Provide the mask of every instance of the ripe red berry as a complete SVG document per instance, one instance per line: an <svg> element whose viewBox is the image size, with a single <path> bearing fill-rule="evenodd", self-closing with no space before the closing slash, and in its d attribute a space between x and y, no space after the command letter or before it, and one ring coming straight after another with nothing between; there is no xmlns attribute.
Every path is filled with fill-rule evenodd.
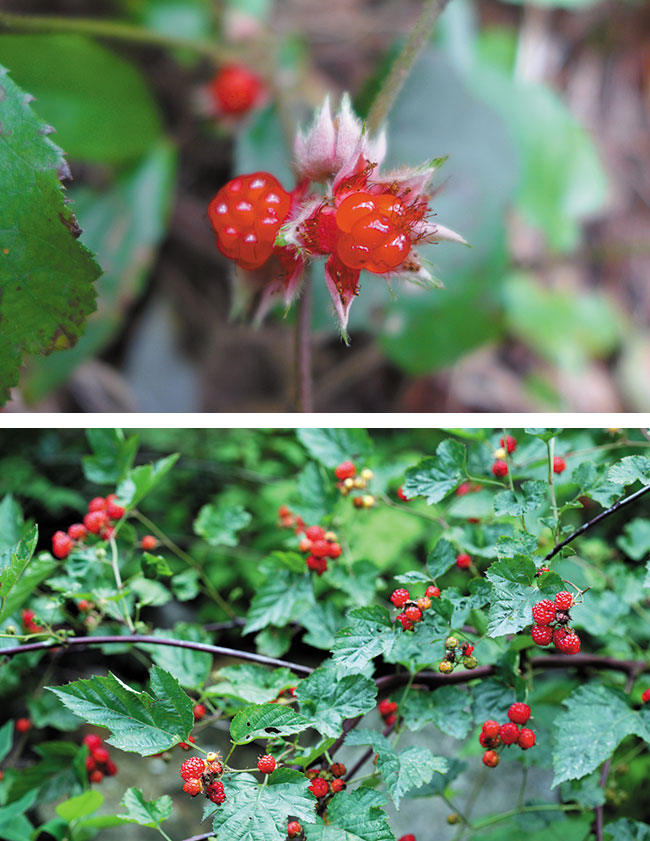
<svg viewBox="0 0 650 841"><path fill-rule="evenodd" d="M261 267L271 256L278 231L288 214L291 206L291 198L272 174L264 172L257 172L252 174L236 177L223 186L210 203L208 211L210 219L217 236L217 244L220 251L243 268L251 270Z"/></svg>
<svg viewBox="0 0 650 841"><path fill-rule="evenodd" d="M341 481L345 480L347 478L351 478L355 476L356 471L356 467L353 463L349 461L345 461L337 466L334 471L336 478Z"/></svg>
<svg viewBox="0 0 650 841"><path fill-rule="evenodd" d="M327 560L324 558L317 558L313 556L309 556L306 560L306 564L309 569L315 572L320 576L326 571L328 567Z"/></svg>
<svg viewBox="0 0 650 841"><path fill-rule="evenodd" d="M194 797L201 793L203 790L203 786L202 782L200 778L190 778L184 783L183 790L187 793Z"/></svg>
<svg viewBox="0 0 650 841"><path fill-rule="evenodd" d="M126 510L123 506L117 504L116 502L110 501L107 505L107 513L110 519L114 520L118 520L125 516Z"/></svg>
<svg viewBox="0 0 650 841"><path fill-rule="evenodd" d="M76 540L82 540L86 537L87 533L87 529L84 525L80 523L76 523L71 525L68 529L68 535L71 539Z"/></svg>
<svg viewBox="0 0 650 841"><path fill-rule="evenodd" d="M225 791L223 783L220 781L215 781L206 787L206 793L211 801L218 804L222 804L226 799Z"/></svg>
<svg viewBox="0 0 650 841"><path fill-rule="evenodd" d="M553 630L547 625L534 625L531 630L531 637L536 644L540 646L545 646L550 644L553 638Z"/></svg>
<svg viewBox="0 0 650 841"><path fill-rule="evenodd" d="M96 768L96 761L92 756L88 756L85 761L85 764L86 770L90 772Z"/></svg>
<svg viewBox="0 0 650 841"><path fill-rule="evenodd" d="M102 745L102 739L96 734L92 733L88 733L83 737L82 742L88 747L91 752Z"/></svg>
<svg viewBox="0 0 650 841"><path fill-rule="evenodd" d="M196 704L193 708L193 712L194 720L197 721L201 720L206 714L207 711L205 706L202 704Z"/></svg>
<svg viewBox="0 0 650 841"><path fill-rule="evenodd" d="M206 763L201 757L193 756L183 762L180 768L180 774L183 779L186 780L199 777L204 773L206 767Z"/></svg>
<svg viewBox="0 0 650 841"><path fill-rule="evenodd" d="M557 627L552 633L552 637L553 643L555 647L560 648L560 644L567 635L569 633L566 628L562 627Z"/></svg>
<svg viewBox="0 0 650 841"><path fill-rule="evenodd" d="M93 512L104 511L106 508L106 499L102 497L97 497L90 500L88 504L88 512Z"/></svg>
<svg viewBox="0 0 650 841"><path fill-rule="evenodd" d="M464 656L468 656L472 655L475 647L472 643L464 642L461 647Z"/></svg>
<svg viewBox="0 0 650 841"><path fill-rule="evenodd" d="M397 719L396 715L395 714L391 714L387 716L386 716L384 720L386 725L390 727L390 726L394 725Z"/></svg>
<svg viewBox="0 0 650 841"><path fill-rule="evenodd" d="M566 591L562 591L555 595L555 605L558 610L567 611L570 609L574 602L572 594Z"/></svg>
<svg viewBox="0 0 650 841"><path fill-rule="evenodd" d="M548 566L542 566L536 571L535 576L540 578L542 574L551 570Z"/></svg>
<svg viewBox="0 0 650 841"><path fill-rule="evenodd" d="M112 776L116 774L118 769L116 765L113 761L109 759L105 765L105 774L108 776Z"/></svg>
<svg viewBox="0 0 650 841"><path fill-rule="evenodd" d="M460 553L456 558L456 565L461 569L466 569L470 568L471 564L471 558L469 554L465 553Z"/></svg>
<svg viewBox="0 0 650 841"><path fill-rule="evenodd" d="M341 791L345 789L346 785L345 781L341 779L335 779L331 781L330 786L331 790L335 793Z"/></svg>
<svg viewBox="0 0 650 841"><path fill-rule="evenodd" d="M95 534L99 534L105 526L107 522L106 513L103 511L92 511L85 515L83 519L83 523L89 532Z"/></svg>
<svg viewBox="0 0 650 841"><path fill-rule="evenodd" d="M547 625L555 621L556 617L556 605L547 598L536 604L532 608L532 617L536 624L541 625Z"/></svg>
<svg viewBox="0 0 650 841"><path fill-rule="evenodd" d="M407 617L405 613L401 613L396 617L396 621L400 622L404 630L406 631L410 630L413 626L413 621Z"/></svg>
<svg viewBox="0 0 650 841"><path fill-rule="evenodd" d="M525 724L530 717L531 713L530 707L526 703L516 702L511 705L508 711L508 718L513 722L517 724Z"/></svg>
<svg viewBox="0 0 650 841"><path fill-rule="evenodd" d="M243 115L259 102L264 89L263 83L258 75L244 65L236 63L231 63L222 66L212 79L209 85L210 92L220 112L227 115Z"/></svg>
<svg viewBox="0 0 650 841"><path fill-rule="evenodd" d="M395 607L400 608L410 599L410 594L406 589L402 588L397 588L391 595L390 600Z"/></svg>
<svg viewBox="0 0 650 841"><path fill-rule="evenodd" d="M493 474L497 477L504 477L508 472L508 466L506 461L500 459L495 461L492 465L491 469Z"/></svg>
<svg viewBox="0 0 650 841"><path fill-rule="evenodd" d="M436 585L431 585L426 588L425 592L425 596L431 598L436 598L440 597L440 590Z"/></svg>
<svg viewBox="0 0 650 841"><path fill-rule="evenodd" d="M574 632L569 632L563 637L558 639L557 646L560 651L565 654L572 655L576 654L580 651L581 643L579 636Z"/></svg>
<svg viewBox="0 0 650 841"><path fill-rule="evenodd" d="M23 733L29 731L31 728L31 719L24 717L16 720L16 731Z"/></svg>
<svg viewBox="0 0 650 841"><path fill-rule="evenodd" d="M52 549L54 556L61 559L68 556L73 547L73 541L67 533L62 531L56 531L52 538Z"/></svg>
<svg viewBox="0 0 650 841"><path fill-rule="evenodd" d="M414 606L410 606L405 609L404 614L411 622L419 622L422 618L422 612L419 607Z"/></svg>
<svg viewBox="0 0 650 841"><path fill-rule="evenodd" d="M99 763L103 764L107 762L109 758L109 751L101 746L96 748L92 749L92 755L95 760Z"/></svg>
<svg viewBox="0 0 650 841"><path fill-rule="evenodd" d="M397 711L398 705L396 702L385 699L379 702L378 708L381 715L384 716L388 715Z"/></svg>
<svg viewBox="0 0 650 841"><path fill-rule="evenodd" d="M329 792L329 786L326 780L319 777L315 777L308 788L317 798L325 797Z"/></svg>
<svg viewBox="0 0 650 841"><path fill-rule="evenodd" d="M157 547L158 543L157 539L152 535L146 535L141 538L140 544L141 548L147 551L151 551Z"/></svg>
<svg viewBox="0 0 650 841"><path fill-rule="evenodd" d="M102 781L104 776L103 772L97 769L92 771L89 775L89 779L91 782L98 783Z"/></svg>
<svg viewBox="0 0 650 841"><path fill-rule="evenodd" d="M319 540L324 538L325 534L325 530L320 526L309 526L305 531L305 536L311 540Z"/></svg>
<svg viewBox="0 0 650 841"><path fill-rule="evenodd" d="M500 726L497 721L491 720L486 720L482 726L482 732L486 737L491 738L496 738L499 734Z"/></svg>
<svg viewBox="0 0 650 841"><path fill-rule="evenodd" d="M301 824L297 821L290 821L287 826L287 835L291 838L295 837L301 834L302 830Z"/></svg>
<svg viewBox="0 0 650 841"><path fill-rule="evenodd" d="M553 471L557 474L561 474L566 468L566 462L564 458L560 457L554 457L553 464Z"/></svg>
<svg viewBox="0 0 650 841"><path fill-rule="evenodd" d="M208 763L206 770L206 773L215 775L220 776L223 772L223 767L221 763L217 761L213 761Z"/></svg>
<svg viewBox="0 0 650 841"><path fill-rule="evenodd" d="M643 691L641 698L643 703L646 703L650 702L650 688L647 689Z"/></svg>
<svg viewBox="0 0 650 841"><path fill-rule="evenodd" d="M506 448L508 454L512 453L516 449L517 443L516 439L512 435L507 435L504 442L503 436L500 440L500 446Z"/></svg>
<svg viewBox="0 0 650 841"><path fill-rule="evenodd" d="M316 557L321 558L325 557L329 555L330 545L328 541L323 539L312 541L311 548L311 554Z"/></svg>
<svg viewBox="0 0 650 841"><path fill-rule="evenodd" d="M535 743L535 733L531 730L527 728L522 728L519 735L518 740L518 744L521 748L525 750L531 748Z"/></svg>
<svg viewBox="0 0 650 841"><path fill-rule="evenodd" d="M484 754L482 760L485 765L489 767L496 767L499 762L499 755L493 750L487 750Z"/></svg>
<svg viewBox="0 0 650 841"><path fill-rule="evenodd" d="M403 488L400 486L397 491L397 496L401 501L405 502L409 502L410 500L406 495L404 492Z"/></svg>
<svg viewBox="0 0 650 841"><path fill-rule="evenodd" d="M332 541L329 545L329 557L333 559L337 558L341 555L342 551L340 544Z"/></svg>
<svg viewBox="0 0 650 841"><path fill-rule="evenodd" d="M509 722L500 726L499 735L501 742L505 745L510 745L517 741L519 734L519 729L516 724Z"/></svg>
<svg viewBox="0 0 650 841"><path fill-rule="evenodd" d="M398 841L416 841L415 836L412 834L408 834L403 836L398 839Z"/></svg>
<svg viewBox="0 0 650 841"><path fill-rule="evenodd" d="M334 762L330 767L330 771L334 777L343 777L346 772L346 767L343 763Z"/></svg>
<svg viewBox="0 0 650 841"><path fill-rule="evenodd" d="M491 737L487 737L483 731L479 735L479 741L482 747L487 748L493 748L497 746L500 742L499 736Z"/></svg>
<svg viewBox="0 0 650 841"><path fill-rule="evenodd" d="M257 766L258 769L261 773L268 774L272 773L276 767L276 761L274 757L268 754L262 756L258 759Z"/></svg>

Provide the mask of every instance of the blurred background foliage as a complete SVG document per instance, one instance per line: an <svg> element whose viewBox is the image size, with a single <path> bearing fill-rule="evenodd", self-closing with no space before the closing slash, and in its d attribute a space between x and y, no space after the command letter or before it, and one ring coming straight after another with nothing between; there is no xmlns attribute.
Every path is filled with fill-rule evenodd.
<svg viewBox="0 0 650 841"><path fill-rule="evenodd" d="M442 245L426 247L447 288L433 293L400 286L393 301L384 284L367 275L351 313L352 349L339 342L319 264L315 268L314 336L317 409L345 411L510 410L640 411L649 409L650 338L648 313L650 167L647 129L650 101L649 6L636 0L538 0L528 3L493 0L451 0L390 115L389 167L450 155L438 178L434 212L472 244L471 250ZM350 91L362 116L419 13L421 2L375 0L161 0L0 0L0 9L28 14L84 15L136 24L156 32L224 44L250 64L261 51L271 66L272 96L244 120L218 121L200 112L201 90L216 69L210 61L186 49L169 49L75 34L0 34L0 59L18 83L36 96L36 113L57 128L56 140L69 155L75 180L69 192L89 246L102 264L99 307L77 347L29 363L10 408L73 411L282 411L292 408L291 322L277 310L259 331L228 320L231 296L228 266L217 250L207 217L207 202L233 172L268 169L292 187L286 129L305 122L326 92Z"/></svg>

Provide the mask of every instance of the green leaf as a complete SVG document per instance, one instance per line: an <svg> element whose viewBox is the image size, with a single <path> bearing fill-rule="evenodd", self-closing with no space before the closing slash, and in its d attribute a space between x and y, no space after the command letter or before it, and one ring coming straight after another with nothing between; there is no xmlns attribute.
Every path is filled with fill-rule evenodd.
<svg viewBox="0 0 650 841"><path fill-rule="evenodd" d="M345 791L337 794L328 804L328 824L326 825L320 820L315 824L310 824L305 827L306 841L395 841L395 837L389 826L386 814L381 807L386 800L383 796L369 788L359 788L353 791Z"/></svg>
<svg viewBox="0 0 650 841"><path fill-rule="evenodd" d="M38 728L51 727L64 731L76 730L81 724L81 720L63 705L59 699L41 694L30 699L28 703L29 712L34 726Z"/></svg>
<svg viewBox="0 0 650 841"><path fill-rule="evenodd" d="M159 460L152 464L142 465L130 470L125 477L119 484L116 492L121 504L130 509L136 506L166 475L171 469L179 457L177 452Z"/></svg>
<svg viewBox="0 0 650 841"><path fill-rule="evenodd" d="M134 690L111 673L106 676L94 676L89 679L81 679L60 687L46 687L55 693L69 709L89 723L108 728L113 732L107 742L125 751L139 753L146 756L164 751L183 741L187 741L194 723L192 700L182 690L178 682L171 674L156 666L151 671L151 693Z"/></svg>
<svg viewBox="0 0 650 841"><path fill-rule="evenodd" d="M0 729L0 763L6 757L10 750L13 742L14 724L13 720L8 720Z"/></svg>
<svg viewBox="0 0 650 841"><path fill-rule="evenodd" d="M634 734L650 743L650 722L647 717L633 710L624 695L598 684L592 683L578 687L563 703L568 708L556 716L554 730L553 766L555 774L552 788L567 780L579 779L592 772L603 762L610 757L620 742L626 737Z"/></svg>
<svg viewBox="0 0 650 841"><path fill-rule="evenodd" d="M631 820L626 818L622 818L607 824L604 828L604 833L605 837L611 837L612 841L650 841L650 826L649 824Z"/></svg>
<svg viewBox="0 0 650 841"><path fill-rule="evenodd" d="M209 653L185 648L170 646L158 646L150 644L141 644L137 647L148 652L157 665L168 672L185 688L200 688L209 676L212 664L212 657ZM202 627L188 623L181 622L176 624L172 630L158 629L154 630L154 636L170 639L182 640L205 643L210 643L210 636Z"/></svg>
<svg viewBox="0 0 650 841"><path fill-rule="evenodd" d="M0 311L3 327L0 342L0 398L8 396L8 389L18 383L18 372L23 354L47 353L74 345L82 332L85 319L95 308L95 295L92 284L101 271L90 254L76 239L80 232L74 215L66 203L59 176L70 173L62 151L47 138L48 129L41 124L29 106L29 98L13 81L0 63L0 98L2 102L2 154L0 158L0 229L3 233L0 255L3 280Z"/></svg>
<svg viewBox="0 0 650 841"><path fill-rule="evenodd" d="M421 746L411 746L397 754L388 739L376 731L364 729L355 729L346 736L346 745L371 745L378 757L377 766L397 809L402 798L409 790L417 788L429 782L435 772L443 774L447 771L447 759L434 756L429 749Z"/></svg>
<svg viewBox="0 0 650 841"><path fill-rule="evenodd" d="M303 572L299 573L293 572L285 567L279 566L257 587L247 615L247 622L243 630L244 634L263 629L268 625L284 628L304 608L314 603L311 579Z"/></svg>
<svg viewBox="0 0 650 841"><path fill-rule="evenodd" d="M158 581L141 578L135 578L129 584L129 592L135 594L138 602L140 606L161 606L167 604L171 599L171 593L163 584Z"/></svg>
<svg viewBox="0 0 650 841"><path fill-rule="evenodd" d="M336 668L331 663L327 663L317 669L308 677L300 682L296 694L299 701L301 714L311 720L313 726L325 736L338 737L341 733L344 719L364 714L375 708L377 689L374 681L360 674L346 675L337 680Z"/></svg>
<svg viewBox="0 0 650 841"><path fill-rule="evenodd" d="M278 735L285 735L302 732L311 726L311 722L288 707L271 704L251 705L236 714L231 722L230 733L233 742L240 744L245 744L256 739L271 739Z"/></svg>
<svg viewBox="0 0 650 841"><path fill-rule="evenodd" d="M456 561L456 552L452 544L445 539L441 539L427 556L427 567L431 578L435 579L445 573L455 565Z"/></svg>
<svg viewBox="0 0 650 841"><path fill-rule="evenodd" d="M309 462L297 476L295 490L295 500L291 504L291 510L302 517L306 522L319 523L330 513L339 495L338 489L334 486L323 467L313 462Z"/></svg>
<svg viewBox="0 0 650 841"><path fill-rule="evenodd" d="M21 539L25 533L25 524L21 506L14 498L11 493L7 493L0 503L0 556L4 556L7 551L12 549Z"/></svg>
<svg viewBox="0 0 650 841"><path fill-rule="evenodd" d="M172 576L172 571L164 557L159 555L153 555L144 551L140 560L142 572L145 578L152 580L157 580L161 578L166 578Z"/></svg>
<svg viewBox="0 0 650 841"><path fill-rule="evenodd" d="M573 780L562 783L560 787L560 792L563 802L574 801L584 808L593 808L605 804L605 792L599 781L599 774L595 772L579 780Z"/></svg>
<svg viewBox="0 0 650 841"><path fill-rule="evenodd" d="M443 686L433 691L412 691L400 707L400 711L406 725L411 731L418 731L424 728L429 722L433 722L441 731L457 739L463 739L468 733L472 723L472 714L468 707L471 699L468 693L463 688L456 686Z"/></svg>
<svg viewBox="0 0 650 841"><path fill-rule="evenodd" d="M446 439L437 447L435 459L431 457L420 461L418 465L406 471L403 491L407 497L424 496L428 504L433 504L438 502L457 487L466 477L466 448L464 444L452 439Z"/></svg>
<svg viewBox="0 0 650 841"><path fill-rule="evenodd" d="M581 495L589 496L604 507L609 507L622 496L622 490L620 486L606 479L607 465L597 465L591 462L583 462L572 471L571 481L579 486Z"/></svg>
<svg viewBox="0 0 650 841"><path fill-rule="evenodd" d="M171 580L171 590L178 601L189 601L195 598L199 592L199 571L195 569L189 569L173 576Z"/></svg>
<svg viewBox="0 0 650 841"><path fill-rule="evenodd" d="M166 820L172 816L173 804L171 797L164 795L156 799L148 801L144 798L142 791L134 787L130 787L126 791L122 799L121 803L127 810L125 814L119 815L120 818L145 826L158 828Z"/></svg>
<svg viewBox="0 0 650 841"><path fill-rule="evenodd" d="M624 457L618 462L610 467L607 476L610 482L620 485L630 485L639 480L644 485L650 484L650 459L644 456L636 455Z"/></svg>
<svg viewBox="0 0 650 841"><path fill-rule="evenodd" d="M317 603L301 614L300 623L307 631L302 638L305 643L316 648L329 651L333 646L336 633L348 624L341 611L330 601L321 603Z"/></svg>
<svg viewBox="0 0 650 841"><path fill-rule="evenodd" d="M331 428L322 429L316 428L301 428L296 431L297 438L313 458L328 468L334 468L344 461L351 461L362 468L372 452L372 442L366 430L359 428L343 428L339 429Z"/></svg>
<svg viewBox="0 0 650 841"><path fill-rule="evenodd" d="M532 622L531 611L533 604L540 600L540 591L534 586L536 567L532 560L524 556L516 556L494 562L485 573L486 577L493 585L489 617L488 636L495 637L517 632Z"/></svg>
<svg viewBox="0 0 650 841"><path fill-rule="evenodd" d="M210 686L205 689L205 694L210 696L235 698L250 704L262 704L275 700L283 690L297 685L299 680L288 668L280 668L272 670L260 665L252 663L243 663L220 669L217 675L219 682Z"/></svg>
<svg viewBox="0 0 650 841"><path fill-rule="evenodd" d="M26 768L21 769L21 773L13 780L10 791L10 797L12 801L23 797L27 791L37 795L40 803L45 803L82 792L87 784L87 772L85 768L85 759L87 755L87 749L68 742L43 742L34 748L42 759Z"/></svg>
<svg viewBox="0 0 650 841"><path fill-rule="evenodd" d="M545 501L548 486L546 482L539 480L524 481L519 491L504 491L497 494L494 499L494 511L497 516L521 516L539 508Z"/></svg>
<svg viewBox="0 0 650 841"><path fill-rule="evenodd" d="M68 822L70 822L93 813L99 809L104 801L104 797L98 790L90 790L80 795L69 799L57 806L55 810L58 815Z"/></svg>
<svg viewBox="0 0 650 841"><path fill-rule="evenodd" d="M21 540L9 551L3 552L0 556L0 622L15 613L29 597L33 595L36 588L56 567L56 562L46 557L38 557L34 559L33 555L38 538L38 528L34 525Z"/></svg>
<svg viewBox="0 0 650 841"><path fill-rule="evenodd" d="M348 625L336 634L333 650L333 657L336 664L346 671L359 672L376 656L390 652L396 638L395 630L387 609L378 605L352 609L347 616Z"/></svg>
<svg viewBox="0 0 650 841"><path fill-rule="evenodd" d="M72 158L103 164L124 162L145 154L161 135L162 128L157 106L139 72L123 58L95 41L78 35L11 35L0 35L0 62L8 66L16 82L36 96L36 110L40 117L55 126L58 140Z"/></svg>
<svg viewBox="0 0 650 841"><path fill-rule="evenodd" d="M332 564L328 570L327 581L333 586L347 593L358 606L366 605L373 601L377 591L379 570L373 561L366 560L358 560L347 566L340 564Z"/></svg>
<svg viewBox="0 0 650 841"><path fill-rule="evenodd" d="M93 453L83 457L82 464L85 477L91 482L99 484L107 484L115 487L119 481L123 479L132 467L134 458L138 448L138 438L136 434L126 437L121 429L111 428L109 429L86 429L86 436Z"/></svg>
<svg viewBox="0 0 650 841"><path fill-rule="evenodd" d="M204 505L199 512L198 516L194 523L194 532L205 539L213 546L223 545L232 547L237 545L239 541L236 533L247 526L252 521L252 515L239 505L223 505L218 502Z"/></svg>

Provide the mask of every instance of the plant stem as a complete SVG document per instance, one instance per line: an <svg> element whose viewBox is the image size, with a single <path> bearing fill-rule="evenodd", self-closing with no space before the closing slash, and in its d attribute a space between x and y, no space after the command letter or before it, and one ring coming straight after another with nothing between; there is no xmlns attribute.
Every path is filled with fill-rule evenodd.
<svg viewBox="0 0 650 841"><path fill-rule="evenodd" d="M559 532L559 519L553 475L554 451L555 439L553 438L546 442L548 461L548 481L551 497L551 506L554 519L554 531L553 536L555 541L558 542Z"/></svg>
<svg viewBox="0 0 650 841"><path fill-rule="evenodd" d="M0 30L15 32L34 32L79 34L133 42L168 48L188 49L219 63L236 58L234 51L206 40L164 34L144 27L118 21L104 19L50 16L34 16L0 12Z"/></svg>
<svg viewBox="0 0 650 841"><path fill-rule="evenodd" d="M117 588L119 591L123 591L123 584L120 573L117 546L114 536L109 537L109 542L111 549L111 564ZM124 598L121 598L122 608L126 623L132 634L135 629Z"/></svg>
<svg viewBox="0 0 650 841"><path fill-rule="evenodd" d="M302 294L298 304L298 312L296 325L295 356L297 391L297 403L298 411L302 413L310 413L314 412L313 401L312 376L311 340L312 295L311 274L309 269L305 269Z"/></svg>
<svg viewBox="0 0 650 841"><path fill-rule="evenodd" d="M407 78L418 56L427 42L440 15L450 0L426 0L421 13L409 37L392 67L370 109L367 120L367 127L370 134L375 134L381 129L396 98Z"/></svg>
<svg viewBox="0 0 650 841"><path fill-rule="evenodd" d="M475 831L502 821L523 813L547 811L575 811L579 812L583 811L580 807L575 804L543 804L535 806L527 806L515 809L496 815L490 816L473 824L471 830Z"/></svg>

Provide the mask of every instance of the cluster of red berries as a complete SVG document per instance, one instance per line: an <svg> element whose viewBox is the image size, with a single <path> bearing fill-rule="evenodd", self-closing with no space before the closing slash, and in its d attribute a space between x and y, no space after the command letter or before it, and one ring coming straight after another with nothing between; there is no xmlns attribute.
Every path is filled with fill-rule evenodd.
<svg viewBox="0 0 650 841"><path fill-rule="evenodd" d="M264 86L260 77L245 65L235 62L222 65L210 82L208 88L210 95L215 107L216 115L235 116L239 117L247 113L260 102L264 94Z"/></svg>
<svg viewBox="0 0 650 841"><path fill-rule="evenodd" d="M581 643L579 636L568 626L571 619L569 611L574 602L574 596L565 590L555 596L554 603L546 598L532 607L532 616L535 623L531 630L532 639L538 646L546 646L553 643L555 647L565 654L573 655L580 651Z"/></svg>
<svg viewBox="0 0 650 841"><path fill-rule="evenodd" d="M384 720L385 726L392 726L396 722L398 707L397 703L389 699L383 699L378 705L378 709Z"/></svg>
<svg viewBox="0 0 650 841"><path fill-rule="evenodd" d="M27 633L39 633L45 629L35 621L36 615L34 611L30 609L23 609L21 612L21 616L24 629Z"/></svg>
<svg viewBox="0 0 650 841"><path fill-rule="evenodd" d="M514 437L509 435L500 439L500 447L496 449L494 454L495 458L491 468L492 472L495 476L500 478L504 476L508 473L508 467L506 459L506 453L509 454L513 453L518 443Z"/></svg>
<svg viewBox="0 0 650 841"><path fill-rule="evenodd" d="M89 533L97 535L104 539L109 539L114 533L114 523L124 517L126 509L117 502L118 497L113 493L105 497L95 497L88 503L88 511L81 523L72 524L66 532L57 530L52 537L52 550L55 557L62 559L68 556L77 543L83 543Z"/></svg>
<svg viewBox="0 0 650 841"><path fill-rule="evenodd" d="M294 529L295 533L298 534L304 530L305 526L304 520L298 515L293 514L290 510L287 505L281 505L278 509L278 516L281 527Z"/></svg>
<svg viewBox="0 0 650 841"><path fill-rule="evenodd" d="M530 706L520 702L511 704L507 714L509 721L501 725L495 720L484 720L479 738L481 746L487 749L483 756L483 763L489 767L495 767L499 762L499 753L494 749L500 746L508 746L516 744L525 751L535 745L535 733L530 729L519 725L525 725L529 720L531 713Z"/></svg>
<svg viewBox="0 0 650 841"><path fill-rule="evenodd" d="M462 664L467 670L473 670L478 664L477 658L473 655L474 649L474 645L467 641L460 642L455 636L449 636L445 641L445 647L446 651L443 659L439 665L439 671L444 674L448 674L452 672L457 665Z"/></svg>
<svg viewBox="0 0 650 841"><path fill-rule="evenodd" d="M400 622L404 630L407 631L413 628L414 624L422 620L423 616L423 611L431 607L431 597L436 598L440 596L440 591L438 587L434 585L429 585L426 590L424 596L415 600L411 598L409 591L403 588L398 588L390 595L390 600L395 607L403 611L397 615L396 620Z"/></svg>
<svg viewBox="0 0 650 841"><path fill-rule="evenodd" d="M376 499L371 493L359 494L354 494L354 491L362 491L367 490L369 482L373 479L374 475L372 471L368 468L363 468L357 475L357 469L354 463L350 461L345 461L337 466L334 471L335 476L337 480L337 486L340 492L343 496L347 496L352 493L352 500L355 507L360 508L372 508L376 503Z"/></svg>
<svg viewBox="0 0 650 841"><path fill-rule="evenodd" d="M327 558L336 559L341 555L341 547L337 540L337 535L331 531L327 531L320 526L311 526L304 529L304 536L300 541L298 548L300 552L307 554L306 561L306 566L320 576L328 569Z"/></svg>
<svg viewBox="0 0 650 841"><path fill-rule="evenodd" d="M194 797L201 793L205 793L206 797L212 802L219 805L226 801L225 787L219 778L223 773L223 766L220 761L219 753L209 752L205 759L195 756L184 761L180 768L180 774L184 782L183 790Z"/></svg>
<svg viewBox="0 0 650 841"><path fill-rule="evenodd" d="M115 763L110 758L109 750L105 747L102 739L96 734L90 733L83 737L82 742L88 747L89 754L85 762L89 782L98 783L102 781L105 776L112 776L116 774L118 769Z"/></svg>
<svg viewBox="0 0 650 841"><path fill-rule="evenodd" d="M342 778L346 772L346 767L341 763L334 762L328 769L311 769L306 771L306 775L311 782L308 788L315 797L322 801L326 798L346 788L346 783Z"/></svg>

